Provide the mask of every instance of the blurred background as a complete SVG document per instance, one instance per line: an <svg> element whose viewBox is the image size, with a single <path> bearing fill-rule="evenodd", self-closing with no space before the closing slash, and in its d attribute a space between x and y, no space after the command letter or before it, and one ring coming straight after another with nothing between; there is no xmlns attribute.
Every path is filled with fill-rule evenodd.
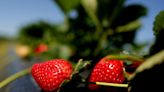
<svg viewBox="0 0 164 92"><path fill-rule="evenodd" d="M155 38L153 34L153 24L155 17L160 11L164 10L163 0L102 0L74 0L70 1L66 0L7 0L1 0L0 3L0 63L0 81L12 74L31 65L36 62L55 58L62 58L67 59L73 62L77 62L81 58L88 60L97 61L104 56L111 54L121 53L138 55L139 56L143 56L148 54L150 48L154 42Z"/></svg>

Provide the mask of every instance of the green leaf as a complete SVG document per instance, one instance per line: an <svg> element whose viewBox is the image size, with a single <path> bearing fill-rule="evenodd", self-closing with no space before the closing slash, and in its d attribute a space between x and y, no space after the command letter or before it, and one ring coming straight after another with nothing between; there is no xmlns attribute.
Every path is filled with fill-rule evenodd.
<svg viewBox="0 0 164 92"><path fill-rule="evenodd" d="M72 0L68 1L64 0L53 0L57 2L57 3L65 13L67 13L76 7L80 4L80 0Z"/></svg>
<svg viewBox="0 0 164 92"><path fill-rule="evenodd" d="M154 34L156 38L154 43L150 49L150 53L148 54L152 55L155 54L161 50L163 50L164 49L164 45L162 43L161 45L161 40L163 40L164 36L163 38L164 32L164 11L161 11L156 17L154 23L154 27L153 28Z"/></svg>
<svg viewBox="0 0 164 92"><path fill-rule="evenodd" d="M96 26L96 30L95 34L96 38L99 37L100 32L102 31L102 27L101 23L96 14L97 8L97 1L95 0L90 1L86 0L81 0L81 3L86 12L91 19L94 23ZM95 4L90 5L91 2Z"/></svg>
<svg viewBox="0 0 164 92"><path fill-rule="evenodd" d="M94 13L98 12L97 11L98 6L97 5L97 0L82 0L82 2L87 6L85 7L89 7L87 8Z"/></svg>
<svg viewBox="0 0 164 92"><path fill-rule="evenodd" d="M146 7L139 4L133 4L131 5L130 5L123 7L119 14L117 18L114 22L113 26L115 27L116 26L124 25L132 21L138 20L139 18L146 15L147 13L147 9L145 8Z"/></svg>
<svg viewBox="0 0 164 92"><path fill-rule="evenodd" d="M100 21L106 21L107 25L106 23L105 25L110 27L111 23L112 25L115 19L118 15L121 9L122 8L125 1L126 0L97 0L98 2L98 10L97 14Z"/></svg>
<svg viewBox="0 0 164 92"><path fill-rule="evenodd" d="M154 30L154 34L157 36L160 32L161 31L163 30L164 32L164 11L162 11L156 16L153 29Z"/></svg>

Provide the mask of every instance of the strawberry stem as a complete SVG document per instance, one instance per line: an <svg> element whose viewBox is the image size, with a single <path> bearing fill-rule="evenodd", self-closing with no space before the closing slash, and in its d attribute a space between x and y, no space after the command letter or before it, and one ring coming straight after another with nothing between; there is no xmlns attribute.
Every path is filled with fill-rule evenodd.
<svg viewBox="0 0 164 92"><path fill-rule="evenodd" d="M20 77L30 73L31 68L26 68L28 69L25 69L7 78L1 82L0 83L0 88L4 87L5 86L11 82L15 80Z"/></svg>
<svg viewBox="0 0 164 92"><path fill-rule="evenodd" d="M127 88L128 86L128 84L124 84L112 83L100 82L95 82L96 85L107 86L119 87L123 87Z"/></svg>
<svg viewBox="0 0 164 92"><path fill-rule="evenodd" d="M140 57L129 55L121 54L119 55L109 55L105 57L108 59L112 59L110 60L114 59L127 60L134 61L143 62L145 60Z"/></svg>

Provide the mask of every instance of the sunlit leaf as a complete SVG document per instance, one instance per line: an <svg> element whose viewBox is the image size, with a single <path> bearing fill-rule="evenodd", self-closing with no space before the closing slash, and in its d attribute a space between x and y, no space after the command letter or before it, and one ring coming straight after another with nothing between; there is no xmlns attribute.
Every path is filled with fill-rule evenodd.
<svg viewBox="0 0 164 92"><path fill-rule="evenodd" d="M160 32L160 31L164 31L164 11L162 11L156 16L153 29L154 30L154 34L157 36Z"/></svg>
<svg viewBox="0 0 164 92"><path fill-rule="evenodd" d="M91 1L89 2L87 1L89 0L82 0L81 3L83 7L87 13L88 15L92 20L93 21L97 28L96 34L99 35L100 31L102 31L102 27L100 22L95 12L96 12L97 4L96 0L92 0L92 4L93 3L95 4L90 5L89 3L91 3Z"/></svg>
<svg viewBox="0 0 164 92"><path fill-rule="evenodd" d="M120 33L121 32L126 32L133 31L139 28L140 26L141 28L141 24L139 20L134 20L136 21L133 21L129 23L127 23L127 24L122 26L118 26L116 29L116 32Z"/></svg>
<svg viewBox="0 0 164 92"><path fill-rule="evenodd" d="M82 0L83 4L84 2L85 4L89 10L95 13L96 13L98 7L97 4L97 0Z"/></svg>
<svg viewBox="0 0 164 92"><path fill-rule="evenodd" d="M154 43L150 49L150 53L148 54L152 55L155 54L161 50L163 50L164 48L164 44L161 44L161 40L163 40L164 38L163 34L164 36L164 11L161 11L156 17L154 23L154 27L153 28L154 34L156 38L155 37L155 42Z"/></svg>

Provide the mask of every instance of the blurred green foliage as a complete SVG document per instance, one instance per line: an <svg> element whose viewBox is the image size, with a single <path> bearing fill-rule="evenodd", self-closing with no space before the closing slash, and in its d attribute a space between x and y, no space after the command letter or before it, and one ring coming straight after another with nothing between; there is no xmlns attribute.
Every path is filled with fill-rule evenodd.
<svg viewBox="0 0 164 92"><path fill-rule="evenodd" d="M20 29L19 40L17 40L23 44L29 45L33 49L40 43L46 43L50 49L39 56L44 59L55 58L63 58L71 60L76 61L82 58L86 60L91 60L96 61L105 56L112 53L119 53L123 51L125 46L128 44L137 50L144 46L142 45L140 46L133 42L136 34L137 29L141 27L141 23L139 18L146 15L147 10L144 6L139 4L125 5L126 0L70 0L72 1L66 0L54 0L59 6L65 14L65 19L64 23L56 25L42 21L26 25ZM36 56L32 50L31 55Z"/></svg>

